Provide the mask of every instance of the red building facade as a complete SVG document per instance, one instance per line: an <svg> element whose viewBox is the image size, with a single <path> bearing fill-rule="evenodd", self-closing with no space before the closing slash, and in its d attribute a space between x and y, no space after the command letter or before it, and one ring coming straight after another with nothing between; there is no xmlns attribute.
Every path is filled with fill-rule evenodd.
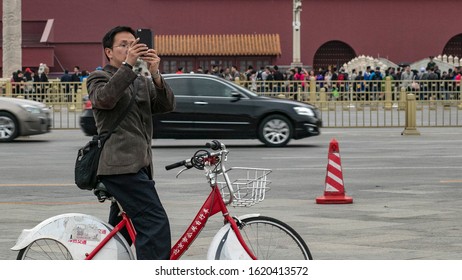
<svg viewBox="0 0 462 280"><path fill-rule="evenodd" d="M44 1L22 0L23 67L38 67L39 63L45 63L51 68L51 72L62 72L66 69L72 70L75 65L90 71L106 63L100 41L105 32L116 25L126 25L151 29L158 36L179 35L253 35L276 34L279 39L279 50L268 54L254 51L252 40L237 42L249 49L248 53L178 53L173 56L168 54L175 46L160 50L166 72L177 66L183 66L187 72L199 66L208 67L212 64L237 65L241 70L250 64L257 67L269 64L290 65L293 57L292 24L293 0L244 0L224 1L202 0L132 0L128 1L112 0L82 0L76 1L48 0ZM359 55L379 56L387 58L395 63L416 61L431 55L445 54L462 57L462 29L459 23L461 9L460 0L442 0L438 1L422 0L322 0L303 0L301 16L301 63L310 66L340 65ZM204 44L217 45L215 41L205 41Z"/></svg>

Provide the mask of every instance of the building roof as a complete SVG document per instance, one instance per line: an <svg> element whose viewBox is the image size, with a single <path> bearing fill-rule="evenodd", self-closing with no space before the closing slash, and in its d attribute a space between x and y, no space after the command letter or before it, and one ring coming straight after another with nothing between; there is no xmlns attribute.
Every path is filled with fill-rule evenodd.
<svg viewBox="0 0 462 280"><path fill-rule="evenodd" d="M223 35L154 35L155 47L159 54L163 56L246 56L261 56L265 55L272 56L277 56L281 55L281 47L279 34L227 34Z"/></svg>

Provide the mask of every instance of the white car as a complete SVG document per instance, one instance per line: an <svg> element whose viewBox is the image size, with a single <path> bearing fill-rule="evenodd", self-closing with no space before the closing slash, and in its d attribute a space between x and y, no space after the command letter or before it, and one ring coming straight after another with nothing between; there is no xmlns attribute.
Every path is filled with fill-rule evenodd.
<svg viewBox="0 0 462 280"><path fill-rule="evenodd" d="M51 126L50 110L42 103L30 100L6 97L0 97L0 142L9 142L20 136L24 136L40 134L50 132Z"/></svg>

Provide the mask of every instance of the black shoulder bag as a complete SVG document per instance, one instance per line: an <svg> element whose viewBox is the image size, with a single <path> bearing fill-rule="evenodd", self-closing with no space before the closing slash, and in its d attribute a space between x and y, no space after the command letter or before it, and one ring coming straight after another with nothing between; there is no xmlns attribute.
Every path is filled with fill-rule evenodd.
<svg viewBox="0 0 462 280"><path fill-rule="evenodd" d="M108 132L107 134L101 135L96 135L84 146L78 150L77 158L75 164L75 183L80 189L87 190L93 190L96 186L98 182L97 174L99 161L101 152L106 141L111 135L114 130L120 123L127 114L135 100L136 90L132 96L129 104L124 114L120 115L117 120Z"/></svg>

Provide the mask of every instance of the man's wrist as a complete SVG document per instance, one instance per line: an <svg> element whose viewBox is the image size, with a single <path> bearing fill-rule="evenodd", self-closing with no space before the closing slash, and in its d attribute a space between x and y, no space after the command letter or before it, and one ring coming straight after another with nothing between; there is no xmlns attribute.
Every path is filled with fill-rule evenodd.
<svg viewBox="0 0 462 280"><path fill-rule="evenodd" d="M133 69L133 66L125 61L121 63L123 64L122 65L131 68L129 69Z"/></svg>
<svg viewBox="0 0 462 280"><path fill-rule="evenodd" d="M153 79L156 79L160 77L160 73L158 69L157 70L155 73L151 73Z"/></svg>

